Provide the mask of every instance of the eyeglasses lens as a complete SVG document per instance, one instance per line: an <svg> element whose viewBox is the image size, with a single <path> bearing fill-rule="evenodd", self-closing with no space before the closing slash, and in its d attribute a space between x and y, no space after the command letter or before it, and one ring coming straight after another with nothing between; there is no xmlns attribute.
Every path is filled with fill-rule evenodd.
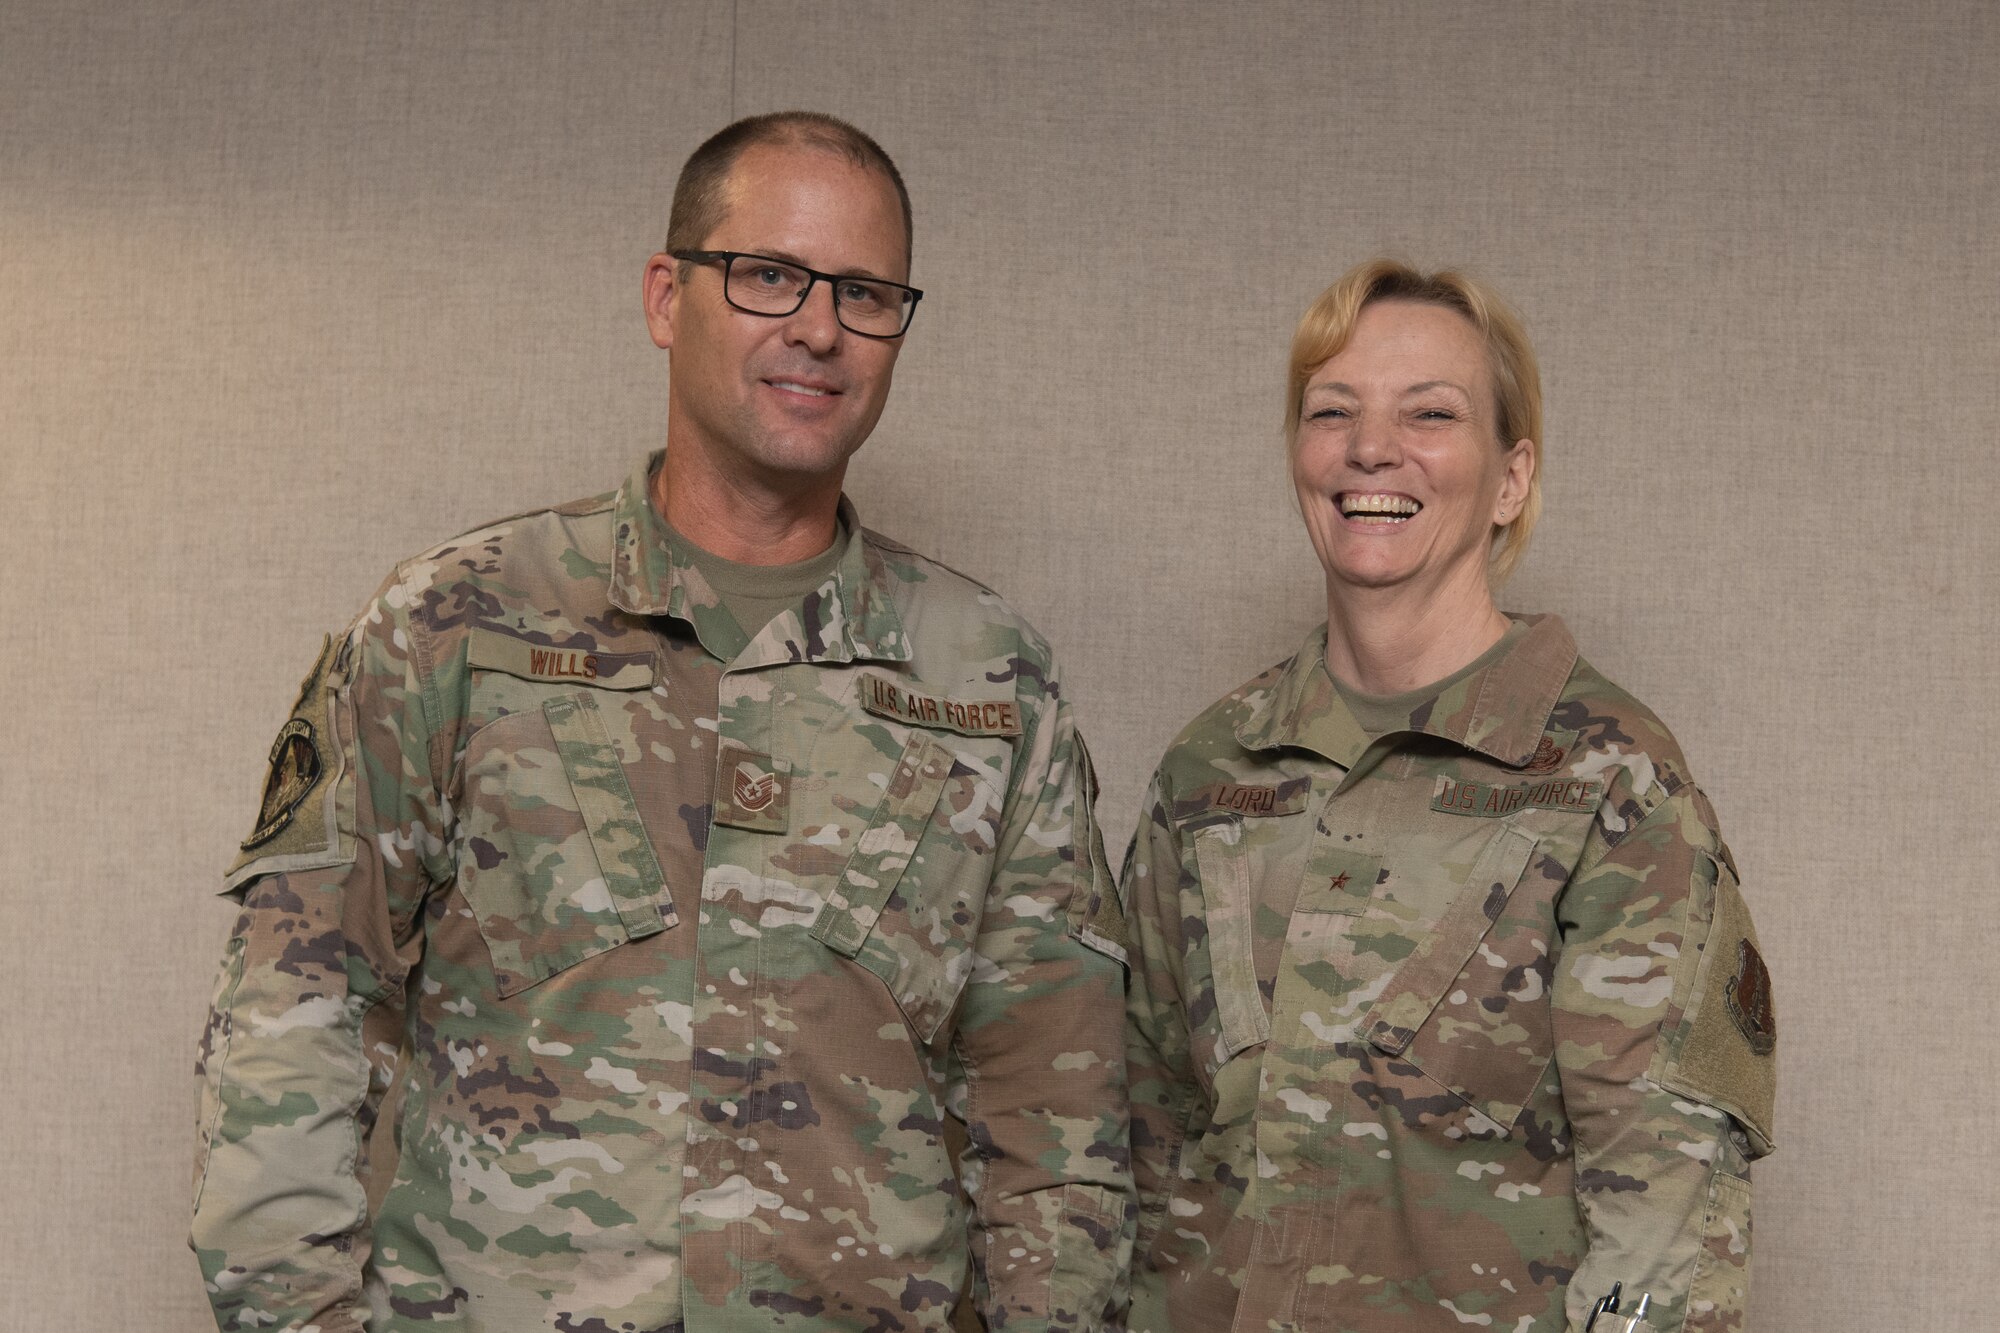
<svg viewBox="0 0 2000 1333"><path fill-rule="evenodd" d="M727 273L726 298L749 311L768 314L785 314L797 308L811 279L809 273L791 266L766 260L738 259L731 261Z"/></svg>
<svg viewBox="0 0 2000 1333"><path fill-rule="evenodd" d="M814 278L808 271L780 262L746 257L731 261L726 274L726 297L730 302L748 311L770 315L786 315L799 308ZM908 321L909 296L900 286L844 277L833 284L838 321L851 330L869 335L893 337L902 332Z"/></svg>

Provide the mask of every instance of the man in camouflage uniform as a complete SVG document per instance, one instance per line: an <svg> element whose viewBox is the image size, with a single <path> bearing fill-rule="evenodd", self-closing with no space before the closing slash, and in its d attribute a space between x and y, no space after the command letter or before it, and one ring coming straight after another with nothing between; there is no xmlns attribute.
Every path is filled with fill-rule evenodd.
<svg viewBox="0 0 2000 1333"><path fill-rule="evenodd" d="M1359 1333L1475 1327L1517 1333L1581 1330L1596 1300L1621 1283L1626 1315L1650 1295L1644 1330L1741 1330L1749 1267L1749 1161L1769 1151L1776 1036L1769 979L1712 809L1658 718L1583 662L1560 619L1521 620L1489 655L1393 716L1363 719L1326 671L1324 627L1293 658L1239 688L1189 724L1158 769L1124 881L1132 944L1133 1154L1142 1207L1130 1325L1134 1333L1238 1330Z"/></svg>
<svg viewBox="0 0 2000 1333"><path fill-rule="evenodd" d="M614 493L517 515L400 565L356 624L323 650L272 753L262 811L225 885L241 903L205 1039L193 1240L222 1329L677 1331L764 1329L941 1330L963 1296L993 1330L1090 1329L1116 1300L1129 1254L1120 917L1090 815L1094 783L1045 642L988 590L861 527L840 493L846 463L878 418L910 310L907 196L882 150L844 123L796 113L738 123L696 151L678 186L668 247L646 271L647 322L673 359L667 443ZM371 1217L360 1150L400 1052L404 1071L395 1178Z"/></svg>

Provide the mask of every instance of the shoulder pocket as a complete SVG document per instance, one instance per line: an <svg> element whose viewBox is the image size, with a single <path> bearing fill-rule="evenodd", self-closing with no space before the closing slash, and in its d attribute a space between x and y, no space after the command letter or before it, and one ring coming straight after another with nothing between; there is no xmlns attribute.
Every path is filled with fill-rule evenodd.
<svg viewBox="0 0 2000 1333"><path fill-rule="evenodd" d="M1697 851L1686 932L1674 1000L1650 1074L1660 1085L1730 1113L1747 1132L1752 1159L1770 1153L1776 1085L1776 1015L1771 979L1728 855Z"/></svg>
<svg viewBox="0 0 2000 1333"><path fill-rule="evenodd" d="M350 643L328 635L301 686L290 716L272 745L256 822L224 876L223 892L236 892L258 875L295 872L348 864L355 859L355 784L353 768L354 721L341 688L344 681L336 661L336 648L347 652Z"/></svg>
<svg viewBox="0 0 2000 1333"><path fill-rule="evenodd" d="M579 693L548 697L537 711L512 714L481 729L478 755L467 757L466 808L460 813L460 884L492 956L497 992L503 999L621 943L651 935L676 922L659 865L640 819L617 748L611 741L593 696Z"/></svg>
<svg viewBox="0 0 2000 1333"><path fill-rule="evenodd" d="M1486 943L1504 917L1537 846L1536 838L1503 826L1485 844L1462 891L1397 971L1357 1028L1376 1049L1407 1060L1464 1102L1509 1132L1539 1085L1554 1051L1548 1015L1546 935L1530 921L1520 931L1500 931L1496 949Z"/></svg>
<svg viewBox="0 0 2000 1333"><path fill-rule="evenodd" d="M970 947L981 917L991 862L990 855L960 833L957 826L998 820L997 801L988 785L947 746L926 731L912 730L899 757L881 801L819 913L811 933L816 939L877 975L886 984L912 1028L926 1044L935 1038L954 1006L975 961Z"/></svg>

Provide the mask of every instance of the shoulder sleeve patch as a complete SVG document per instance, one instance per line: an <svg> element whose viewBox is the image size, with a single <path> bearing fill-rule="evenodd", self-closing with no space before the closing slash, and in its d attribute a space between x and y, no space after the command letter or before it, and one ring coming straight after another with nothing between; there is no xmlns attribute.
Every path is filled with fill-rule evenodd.
<svg viewBox="0 0 2000 1333"><path fill-rule="evenodd" d="M1776 1085L1777 1022L1772 981L1726 850L1697 853L1690 907L1690 926L1682 946L1682 966L1676 981L1675 1002L1653 1063L1653 1078L1663 1086L1728 1112L1743 1126L1752 1144L1752 1157L1770 1153ZM1705 937L1700 921L1706 908Z"/></svg>
<svg viewBox="0 0 2000 1333"><path fill-rule="evenodd" d="M224 876L223 892L233 892L256 876L343 864L354 859L355 821L351 722L337 710L347 641L342 639L339 661L331 635L325 637L314 664L302 683L291 713L269 752L261 800L254 824Z"/></svg>

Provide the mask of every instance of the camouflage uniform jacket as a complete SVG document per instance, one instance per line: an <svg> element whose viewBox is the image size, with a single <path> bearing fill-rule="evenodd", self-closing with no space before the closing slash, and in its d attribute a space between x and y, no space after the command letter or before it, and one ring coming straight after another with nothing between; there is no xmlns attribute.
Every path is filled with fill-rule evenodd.
<svg viewBox="0 0 2000 1333"><path fill-rule="evenodd" d="M1661 722L1582 661L1560 620L1538 617L1510 651L1417 709L1403 728L1372 739L1355 723L1324 668L1324 629L1293 658L1228 695L1185 728L1159 767L1125 878L1133 950L1130 1022L1134 1168L1142 1199L1131 1324L1134 1331L1580 1330L1594 1300L1622 1282L1628 1311L1650 1291L1649 1329L1741 1329L1749 1260L1749 1160L1768 1151L1775 1037L1768 980L1712 810Z"/></svg>
<svg viewBox="0 0 2000 1333"><path fill-rule="evenodd" d="M205 1037L193 1238L222 1329L555 1329L583 1333L773 1329L942 1330L963 1290L994 1330L1093 1328L1124 1282L1130 1239L1120 920L1089 807L1095 785L1044 643L991 592L846 520L853 538L835 575L725 664L704 651L694 628L715 603L700 575L669 556L642 467L618 493L503 520L400 566L350 632L323 652L274 751L259 824L225 884L242 901ZM402 1052L398 1169L372 1218L359 1177L365 1134Z"/></svg>

